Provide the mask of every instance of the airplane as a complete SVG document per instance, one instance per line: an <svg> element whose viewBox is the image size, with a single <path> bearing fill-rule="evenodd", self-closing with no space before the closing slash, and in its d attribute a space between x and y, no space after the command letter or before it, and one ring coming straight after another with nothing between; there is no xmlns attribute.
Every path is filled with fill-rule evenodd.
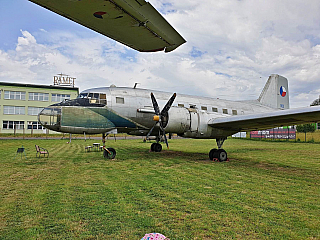
<svg viewBox="0 0 320 240"><path fill-rule="evenodd" d="M164 18L152 5L144 0L53 0L28 0L34 3L58 14L115 40L129 47L141 52L154 52L161 51L170 52L186 42L186 41Z"/></svg>
<svg viewBox="0 0 320 240"><path fill-rule="evenodd" d="M77 98L48 106L39 113L38 120L44 127L58 132L84 134L101 134L104 147L104 158L114 158L116 154L115 148L105 148L105 133L115 129L120 133L142 136L156 136L156 142L151 145L151 151L159 152L163 149L159 141L163 138L168 148L166 133L176 134L185 138L208 139L216 139L217 147L209 150L209 159L223 161L228 160L227 153L222 147L227 137L241 131L262 130L269 128L316 122L320 119L320 106L289 109L289 101L288 80L284 77L273 73L268 79L258 99L247 101L234 101L172 93L137 88L119 87L112 86L88 89L81 92Z"/></svg>

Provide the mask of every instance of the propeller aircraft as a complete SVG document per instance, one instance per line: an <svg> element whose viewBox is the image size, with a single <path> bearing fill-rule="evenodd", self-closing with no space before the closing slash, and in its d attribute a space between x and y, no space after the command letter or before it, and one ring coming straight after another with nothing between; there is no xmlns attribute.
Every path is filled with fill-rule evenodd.
<svg viewBox="0 0 320 240"><path fill-rule="evenodd" d="M168 147L166 133L174 133L186 138L207 139L216 139L217 147L209 150L209 159L223 161L227 161L227 153L222 146L227 137L241 131L262 130L269 128L313 122L317 122L320 118L320 107L312 107L289 109L289 95L287 79L279 75L273 74L269 78L258 99L249 101L234 101L164 92L137 88L117 87L108 87L94 88L82 91L76 99L63 101L43 109L38 116L39 122L45 127L52 130L66 133L91 134L102 134L104 146L105 147L105 133L116 128L117 132L141 136L156 136L156 142L151 145L151 151L159 152L163 149L159 141L163 138ZM108 158L114 158L117 152L112 148L104 148L104 156Z"/></svg>

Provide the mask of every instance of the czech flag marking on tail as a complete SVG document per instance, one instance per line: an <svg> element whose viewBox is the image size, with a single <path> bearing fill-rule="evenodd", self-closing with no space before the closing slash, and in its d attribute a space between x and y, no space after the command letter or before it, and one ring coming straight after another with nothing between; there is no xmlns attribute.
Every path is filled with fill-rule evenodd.
<svg viewBox="0 0 320 240"><path fill-rule="evenodd" d="M285 97L287 92L285 88L286 87L281 86L280 89L280 95L283 97Z"/></svg>

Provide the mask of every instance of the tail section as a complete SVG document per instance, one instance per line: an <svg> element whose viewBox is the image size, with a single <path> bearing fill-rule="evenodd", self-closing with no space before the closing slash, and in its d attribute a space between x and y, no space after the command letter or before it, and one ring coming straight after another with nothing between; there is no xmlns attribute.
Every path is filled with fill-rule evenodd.
<svg viewBox="0 0 320 240"><path fill-rule="evenodd" d="M288 85L288 81L286 78L276 74L271 74L273 75L269 76L268 80L261 93L258 99L258 101L262 104L273 108L282 109L288 109L289 107L289 96Z"/></svg>

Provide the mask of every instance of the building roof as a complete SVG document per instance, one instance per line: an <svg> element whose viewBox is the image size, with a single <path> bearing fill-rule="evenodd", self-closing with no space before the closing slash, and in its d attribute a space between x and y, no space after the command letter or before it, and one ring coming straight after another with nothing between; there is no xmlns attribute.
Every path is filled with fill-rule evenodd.
<svg viewBox="0 0 320 240"><path fill-rule="evenodd" d="M80 91L78 87L58 86L52 85L40 85L34 84L18 83L0 82L0 85L5 86L9 86L24 87L37 88L54 89L72 90Z"/></svg>

